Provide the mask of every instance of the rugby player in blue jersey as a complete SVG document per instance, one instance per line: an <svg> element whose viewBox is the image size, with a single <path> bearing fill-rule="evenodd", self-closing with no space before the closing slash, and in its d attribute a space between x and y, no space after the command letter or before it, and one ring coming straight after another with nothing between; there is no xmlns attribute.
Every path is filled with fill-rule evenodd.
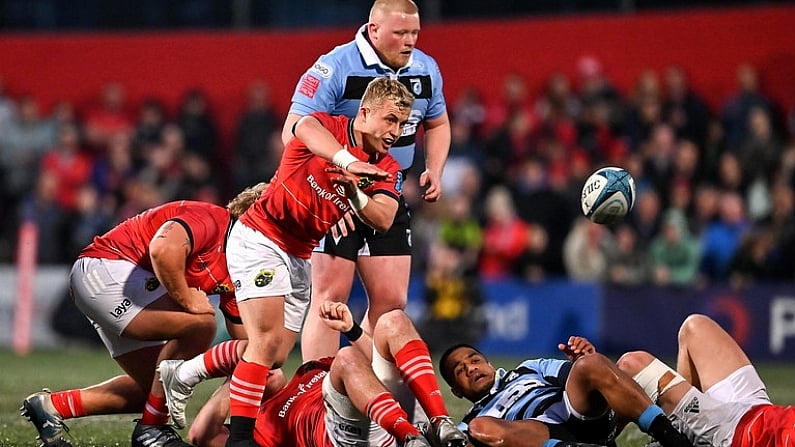
<svg viewBox="0 0 795 447"><path fill-rule="evenodd" d="M340 115L355 116L366 84L375 77L388 77L402 81L415 96L415 102L401 136L388 151L400 164L404 171L410 167L414 158L415 140L419 126L423 126L426 167L419 180L426 202L435 202L441 194L440 178L448 155L451 136L440 70L434 59L415 47L420 29L419 9L412 0L375 0L371 9L368 22L357 31L353 40L321 55L299 80L283 130L283 141L289 139L293 125L302 116L319 111ZM311 308L302 329L301 347L303 359L308 360L334 355L339 348L339 334L327 328L318 317L320 304L325 301L346 302L357 270L366 290L369 301L368 314L362 325L368 331L384 312L406 308L411 262L411 242L408 210L402 199L390 231L376 232L353 216L341 223L337 234L328 233L312 256L312 291Z"/></svg>
<svg viewBox="0 0 795 447"><path fill-rule="evenodd" d="M461 344L450 347L440 358L440 372L454 395L470 400L474 404L463 418L460 428L468 433L470 441L475 446L525 447L563 447L593 445L615 445L615 438L626 423L635 422L643 432L648 433L665 447L693 447L686 437L674 428L659 406L654 404L639 385L604 355L596 353L592 344L583 337L570 337L567 344L558 345L570 360L548 359L527 359L510 371L495 368L482 353L470 345Z"/></svg>

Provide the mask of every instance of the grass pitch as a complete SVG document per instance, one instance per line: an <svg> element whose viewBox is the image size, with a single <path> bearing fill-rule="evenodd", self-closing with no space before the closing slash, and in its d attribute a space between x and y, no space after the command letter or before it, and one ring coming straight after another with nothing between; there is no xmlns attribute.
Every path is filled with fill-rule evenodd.
<svg viewBox="0 0 795 447"><path fill-rule="evenodd" d="M0 351L0 447L37 447L36 431L28 421L19 415L19 408L23 399L29 394L46 387L56 391L93 385L122 372L103 349L69 349L56 351L38 351L25 356L17 356L7 351ZM140 415L97 416L68 420L71 440L75 447L94 447L129 446L131 433L134 426L133 419ZM759 371L768 386L768 391L776 403L795 405L795 363L758 365ZM218 379L199 385L188 409L189 418L194 417L200 406L222 381ZM620 447L642 447L648 438L631 425L622 435L618 443ZM465 401L458 399L447 393L445 397L452 415L458 419L468 407ZM510 367L515 366L517 359L494 358L495 365ZM300 360L293 355L286 366L286 371L293 372ZM182 430L183 437L187 435L187 430ZM442 385L444 392L449 391Z"/></svg>

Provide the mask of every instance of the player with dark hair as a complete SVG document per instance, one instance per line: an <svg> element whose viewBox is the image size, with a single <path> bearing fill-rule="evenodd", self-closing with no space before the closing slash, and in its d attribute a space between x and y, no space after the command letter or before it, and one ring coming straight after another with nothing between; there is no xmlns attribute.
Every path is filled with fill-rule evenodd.
<svg viewBox="0 0 795 447"><path fill-rule="evenodd" d="M125 373L93 386L52 393L48 390L32 394L24 400L21 410L37 429L39 438L46 447L72 445L64 437L66 429L63 419L96 415L143 412L132 434L132 447L188 446L167 422L169 417L162 387L155 374L158 361L170 358L190 358L208 348L216 332L215 311L207 295L220 294L220 307L225 316L230 333L242 337L242 325L234 297L233 285L228 272L224 250L227 234L234 221L260 196L267 184L261 183L240 193L226 207L195 201L177 201L150 209L121 223L82 250L70 273L70 287L76 306L93 324L111 355Z"/></svg>
<svg viewBox="0 0 795 447"><path fill-rule="evenodd" d="M618 361L619 368L632 376L653 400L659 404L678 428L696 445L731 447L774 446L778 447L795 446L795 407L772 405L764 384L747 356L733 338L713 320L704 315L695 314L688 317L683 323L678 334L679 351L676 372L647 352L637 351L625 354Z"/></svg>
<svg viewBox="0 0 795 447"><path fill-rule="evenodd" d="M637 384L604 355L596 353L592 344L583 337L570 337L567 344L558 345L570 360L548 359L527 359L510 371L495 368L480 351L469 345L457 345L450 348L440 358L440 371L454 395L475 403L463 419L462 428L466 430L472 444L497 447L554 447L593 445L614 445L615 438L625 423L632 421L667 447L692 447L688 440L672 426L660 407L654 404Z"/></svg>
<svg viewBox="0 0 795 447"><path fill-rule="evenodd" d="M451 133L440 69L434 59L415 47L420 30L420 20L418 6L412 0L375 0L369 14L369 21L358 30L353 41L346 43L319 57L300 79L293 95L290 109L283 128L282 139L288 141L293 124L302 116L318 111L354 117L365 86L372 78L385 77L398 80L409 88L415 98L408 122L389 152L405 171L410 167L414 158L416 134L421 125L424 130L424 150L426 157L426 168L419 179L425 201L434 202L440 197L442 172L449 152ZM350 214L323 239L312 255L312 310L302 329L301 349L303 358L307 360L333 355L339 348L340 337L320 322L316 309L324 301L347 302L357 270L368 296L368 317L361 323L368 330L381 314L393 309L405 309L407 304L411 259L411 239L408 208L402 199L393 224L388 231L370 228Z"/></svg>
<svg viewBox="0 0 795 447"><path fill-rule="evenodd" d="M227 246L227 262L236 292L236 298L248 338L248 344L232 375L230 387L231 424L228 445L251 445L255 418L267 383L269 371L280 367L293 347L309 304L311 265L309 259L313 249L326 232L350 210L376 231L385 231L392 225L401 195L400 165L387 152L398 139L409 118L414 97L402 83L386 78L377 78L367 85L354 119L317 112L302 118L293 125L294 136L286 146L278 170L264 194L232 227Z"/></svg>
<svg viewBox="0 0 795 447"><path fill-rule="evenodd" d="M292 380L283 388L283 375L269 379L268 391L257 415L254 436L258 445L275 447L282 445L311 446L341 445L352 446L388 446L397 444L411 446L427 446L418 429L407 420L408 416L384 382L397 375L403 379L430 418L433 439L445 447L464 447L467 437L455 427L444 404L428 349L404 311L394 310L382 315L376 324L373 335L367 334L354 321L349 308L343 303L324 302L319 308L320 318L330 329L344 333L353 346L340 349L336 357L307 362L299 368ZM225 345L239 345L246 341L228 341L215 346L202 355L190 360L164 360L159 367L172 414L184 419L185 406L194 388L200 381L221 376L239 360L239 349L230 350ZM228 434L222 423L225 415L219 414L213 419L194 420L190 440L200 447L219 446Z"/></svg>

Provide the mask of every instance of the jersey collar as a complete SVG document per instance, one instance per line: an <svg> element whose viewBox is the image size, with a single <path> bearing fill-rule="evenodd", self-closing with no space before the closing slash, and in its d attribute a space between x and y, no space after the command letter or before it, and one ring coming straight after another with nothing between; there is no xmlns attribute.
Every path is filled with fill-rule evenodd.
<svg viewBox="0 0 795 447"><path fill-rule="evenodd" d="M372 46L365 36L367 31L367 24L360 27L355 36L355 42L359 51L363 58L365 63L368 67L376 65L390 72L395 73L408 68L413 64L413 51L406 65L396 71L382 62Z"/></svg>

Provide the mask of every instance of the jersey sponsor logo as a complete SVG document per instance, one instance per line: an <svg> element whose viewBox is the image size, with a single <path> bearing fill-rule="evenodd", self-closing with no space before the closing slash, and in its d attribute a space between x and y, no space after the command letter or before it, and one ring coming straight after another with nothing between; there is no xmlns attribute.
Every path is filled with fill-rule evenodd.
<svg viewBox="0 0 795 447"><path fill-rule="evenodd" d="M362 429L352 424L347 423L343 422L338 422L337 427L338 431L355 435L362 435Z"/></svg>
<svg viewBox="0 0 795 447"><path fill-rule="evenodd" d="M114 318L118 319L132 307L132 302L128 298L124 298L110 313Z"/></svg>
<svg viewBox="0 0 795 447"><path fill-rule="evenodd" d="M212 291L212 294L221 294L231 292L232 288L229 284L217 284Z"/></svg>
<svg viewBox="0 0 795 447"><path fill-rule="evenodd" d="M328 79L333 73L333 69L328 65L320 61L318 61L308 70L318 74L322 77Z"/></svg>
<svg viewBox="0 0 795 447"><path fill-rule="evenodd" d="M155 277L150 277L145 280L145 285L144 283L145 290L151 292L157 289L160 285L160 284L159 280Z"/></svg>
<svg viewBox="0 0 795 447"><path fill-rule="evenodd" d="M309 98L313 98L320 84L320 80L312 75L307 73L302 80L299 88L298 92Z"/></svg>
<svg viewBox="0 0 795 447"><path fill-rule="evenodd" d="M262 287L266 286L271 283L275 275L275 269L263 269L255 276L254 281L254 285L257 287Z"/></svg>
<svg viewBox="0 0 795 447"><path fill-rule="evenodd" d="M278 413L278 417L284 418L292 405L297 398L313 389L317 384L321 382L328 373L327 371L319 371L306 382L298 385L296 391L286 401Z"/></svg>
<svg viewBox="0 0 795 447"><path fill-rule="evenodd" d="M368 188L373 185L374 181L371 177L367 176L363 176L358 179L357 185L359 189L364 190Z"/></svg>
<svg viewBox="0 0 795 447"><path fill-rule="evenodd" d="M306 178L311 188L321 198L330 201L342 211L347 212L350 206L346 200L342 200L343 192L340 191L342 187L338 184L337 191L329 191L317 183L316 178L311 174Z"/></svg>

